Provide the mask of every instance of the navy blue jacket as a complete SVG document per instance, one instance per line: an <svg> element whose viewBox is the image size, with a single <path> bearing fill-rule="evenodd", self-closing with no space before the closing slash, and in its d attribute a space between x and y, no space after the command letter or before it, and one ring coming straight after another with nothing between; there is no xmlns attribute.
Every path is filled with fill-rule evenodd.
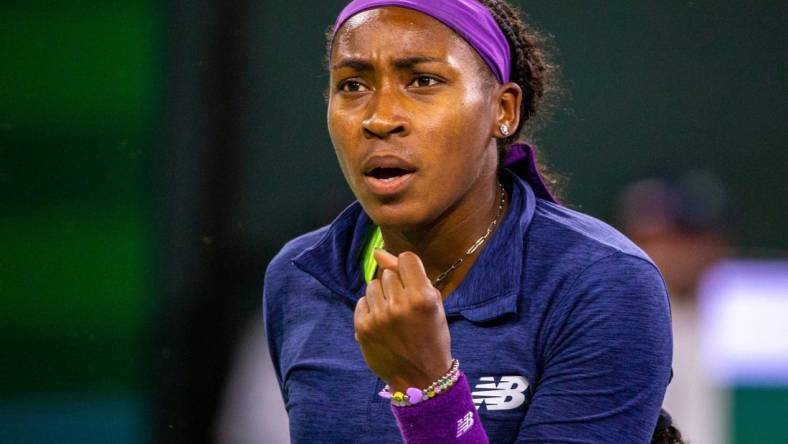
<svg viewBox="0 0 788 444"><path fill-rule="evenodd" d="M644 253L616 230L596 219L537 198L527 183L505 170L500 175L511 196L509 211L461 284L444 302L451 335L453 356L459 359L491 443L532 442L591 443L649 443L670 376L672 348L669 306L664 283L656 267ZM394 443L402 441L388 403L377 396L384 384L367 368L354 337L353 314L356 301L365 293L361 256L374 226L357 202L348 207L331 225L290 241L267 267L264 290L264 314L271 355L289 415L292 442Z"/></svg>

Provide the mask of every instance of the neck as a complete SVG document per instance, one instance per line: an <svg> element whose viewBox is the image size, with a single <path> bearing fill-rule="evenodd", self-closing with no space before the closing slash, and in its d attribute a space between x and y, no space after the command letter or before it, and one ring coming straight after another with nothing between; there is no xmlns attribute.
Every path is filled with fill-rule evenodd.
<svg viewBox="0 0 788 444"><path fill-rule="evenodd" d="M393 254L409 251L416 253L423 261L428 277L433 281L442 273L449 269L459 259L464 257L463 262L442 281L437 286L445 298L458 287L488 241L489 236L480 248L466 257L467 250L485 234L498 213L501 200L501 189L495 173L488 177L480 179L479 186L474 187L433 222L417 229L402 230L381 226L381 230L387 250ZM509 199L505 199L504 207L497 219L496 228L501 225Z"/></svg>

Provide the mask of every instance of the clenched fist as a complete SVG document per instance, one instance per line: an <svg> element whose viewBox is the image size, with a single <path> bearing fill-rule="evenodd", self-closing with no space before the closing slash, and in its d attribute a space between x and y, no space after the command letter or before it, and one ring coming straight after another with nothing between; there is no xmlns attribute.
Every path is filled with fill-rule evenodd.
<svg viewBox="0 0 788 444"><path fill-rule="evenodd" d="M357 339L366 362L370 369L391 387L393 391L405 391L408 387L425 388L448 371L451 364L450 334L444 311L441 293L431 284L420 258L415 253L405 252L396 257L381 248L373 253L382 273L380 277L367 284L366 295L358 300L354 315L354 325Z"/></svg>

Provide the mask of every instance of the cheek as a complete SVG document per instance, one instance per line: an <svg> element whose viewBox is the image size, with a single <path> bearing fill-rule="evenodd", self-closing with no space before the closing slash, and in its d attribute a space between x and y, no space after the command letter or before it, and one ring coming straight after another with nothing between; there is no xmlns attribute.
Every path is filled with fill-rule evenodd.
<svg viewBox="0 0 788 444"><path fill-rule="evenodd" d="M356 128L349 119L343 117L342 113L339 113L329 107L327 118L327 123L329 135L341 170L348 184L355 193L358 188L354 182L358 180L358 176L352 173L357 170L356 164L357 160L354 156L356 146L352 131Z"/></svg>
<svg viewBox="0 0 788 444"><path fill-rule="evenodd" d="M495 116L491 111L492 107L486 95L480 87L469 89L463 100L457 108L463 111L462 116L457 118L462 120L462 125L460 129L463 137L470 137L466 140L475 142L480 147L487 147L488 145L490 136L489 129Z"/></svg>
<svg viewBox="0 0 788 444"><path fill-rule="evenodd" d="M436 122L434 127L430 129L432 134L438 135L443 139L441 144L446 152L441 154L446 160L455 163L475 162L484 156L489 147L490 137L489 130L490 126L488 108L485 102L476 97L466 97L456 105L446 108L449 110L440 121Z"/></svg>
<svg viewBox="0 0 788 444"><path fill-rule="evenodd" d="M347 120L342 118L341 114L338 113L329 105L327 116L327 124L329 135L337 157L341 164L345 162L346 158L345 152L347 151L349 141L347 136L348 132L348 124Z"/></svg>
<svg viewBox="0 0 788 444"><path fill-rule="evenodd" d="M335 147L340 140L339 139L342 133L342 121L337 114L337 112L331 101L329 101L326 118L327 126L330 138Z"/></svg>

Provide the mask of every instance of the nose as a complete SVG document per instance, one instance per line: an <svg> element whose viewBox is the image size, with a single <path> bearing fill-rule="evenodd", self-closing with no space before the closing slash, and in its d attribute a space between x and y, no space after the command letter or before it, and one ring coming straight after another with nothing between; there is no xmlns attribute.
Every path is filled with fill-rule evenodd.
<svg viewBox="0 0 788 444"><path fill-rule="evenodd" d="M366 138L371 139L375 138L382 139L386 139L391 136L396 135L403 137L409 134L410 130L410 123L403 113L401 112L400 99L395 91L390 91L386 87L374 92L374 95L368 103L368 116L362 123L363 131Z"/></svg>

